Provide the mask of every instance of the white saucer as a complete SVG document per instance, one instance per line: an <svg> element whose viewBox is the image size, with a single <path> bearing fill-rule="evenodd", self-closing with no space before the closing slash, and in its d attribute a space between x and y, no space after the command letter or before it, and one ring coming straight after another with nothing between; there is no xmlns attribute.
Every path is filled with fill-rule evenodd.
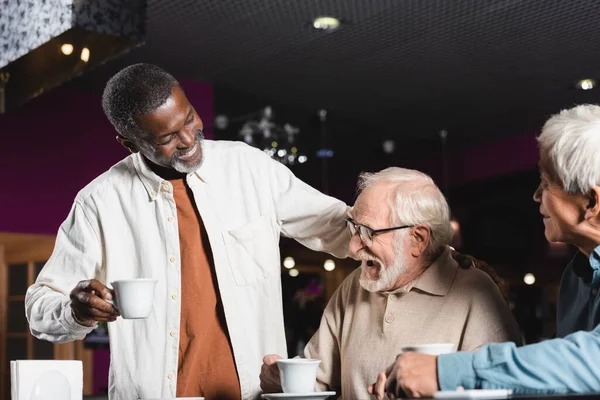
<svg viewBox="0 0 600 400"><path fill-rule="evenodd" d="M279 393L263 394L260 396L264 399L276 399L299 400L323 400L335 395L337 393L334 391L327 391L325 392L321 392L299 393Z"/></svg>

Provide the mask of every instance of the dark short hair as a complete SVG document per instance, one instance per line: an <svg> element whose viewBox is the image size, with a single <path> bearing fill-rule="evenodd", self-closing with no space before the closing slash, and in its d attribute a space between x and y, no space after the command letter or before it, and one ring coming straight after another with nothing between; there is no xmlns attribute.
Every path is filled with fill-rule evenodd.
<svg viewBox="0 0 600 400"><path fill-rule="evenodd" d="M108 119L121 135L129 139L135 139L139 137L141 131L136 122L134 117L152 112L164 104L171 95L173 87L180 84L174 77L159 67L151 64L140 63L126 67L113 76L107 83L102 96L102 107Z"/></svg>

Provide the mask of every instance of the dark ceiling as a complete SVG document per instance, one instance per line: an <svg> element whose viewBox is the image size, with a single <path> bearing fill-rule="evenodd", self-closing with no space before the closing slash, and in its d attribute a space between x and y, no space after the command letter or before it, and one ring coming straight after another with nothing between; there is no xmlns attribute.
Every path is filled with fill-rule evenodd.
<svg viewBox="0 0 600 400"><path fill-rule="evenodd" d="M73 85L101 89L108 77L125 65L140 61L156 63L181 78L191 78L215 83L215 113L235 117L272 104L279 122L289 122L301 128L300 142L309 155L320 146L317 110L324 107L329 111L328 132L330 145L336 151L329 175L352 181L360 169L375 169L391 164L400 164L408 157L438 155L440 150L438 131L448 130L451 149L491 140L504 136L536 132L548 115L577 103L600 102L600 89L585 91L574 89L575 82L583 78L600 78L600 0L368 0L183 0L167 1L149 0L146 45L79 78ZM310 23L318 15L334 15L344 22L334 33L315 30ZM390 157L381 150L382 141L391 137L398 142L396 153ZM303 178L320 174L318 163L296 168ZM237 138L238 125L233 124L227 131L216 132L218 138Z"/></svg>
<svg viewBox="0 0 600 400"><path fill-rule="evenodd" d="M323 108L380 136L429 138L445 127L455 137L470 143L537 128L547 115L574 103L599 101L598 91L579 91L572 88L575 81L588 77L600 79L600 34L600 2L596 0L377 0L186 0L166 1L150 0L148 7L147 45L93 73L88 78L107 76L123 65L140 61L157 63L177 76L205 80L253 95L274 103L308 112ZM344 22L339 30L329 33L312 29L311 20L318 15L334 15Z"/></svg>

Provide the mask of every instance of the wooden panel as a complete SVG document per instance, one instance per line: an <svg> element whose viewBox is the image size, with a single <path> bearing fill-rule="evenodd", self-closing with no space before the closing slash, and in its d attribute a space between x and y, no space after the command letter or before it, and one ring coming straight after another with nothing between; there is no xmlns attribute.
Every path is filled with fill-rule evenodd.
<svg viewBox="0 0 600 400"><path fill-rule="evenodd" d="M62 344L54 344L54 359L59 360L81 360L83 368L83 395L89 395L93 394L93 355L92 350L84 348L83 340Z"/></svg>
<svg viewBox="0 0 600 400"><path fill-rule="evenodd" d="M7 273L8 277L8 296L25 296L28 286L28 274L27 263L8 263Z"/></svg>
<svg viewBox="0 0 600 400"><path fill-rule="evenodd" d="M67 343L59 344L54 344L54 360L72 360L76 359L75 356L75 349L74 342Z"/></svg>
<svg viewBox="0 0 600 400"><path fill-rule="evenodd" d="M33 337L33 355L32 359L41 360L54 360L54 344L45 340L41 340Z"/></svg>
<svg viewBox="0 0 600 400"><path fill-rule="evenodd" d="M76 359L81 360L83 365L83 395L93 395L93 351L84 347L83 341L76 341L75 344L75 349Z"/></svg>
<svg viewBox="0 0 600 400"><path fill-rule="evenodd" d="M7 264L26 264L22 267L26 270L27 279L26 284L28 286L34 283L41 267L51 255L54 247L55 237L48 235L35 235L6 233L0 232L0 381L0 395L6 392L8 383L5 376L9 376L7 366L9 365L6 356L6 343L8 339L19 341L20 349L26 348L27 358L31 359L36 358L36 354L45 359L52 355L55 360L81 360L83 365L84 384L83 395L91 395L93 391L93 354L92 350L84 348L83 341L79 341L62 344L51 344L52 350L48 349L48 344L35 339L28 331L11 333L7 334L6 329L8 306L8 288L7 284L8 272ZM11 302L24 302L24 296L20 295L10 296Z"/></svg>
<svg viewBox="0 0 600 400"><path fill-rule="evenodd" d="M3 245L5 249L5 263L11 263L45 261L49 258L53 251L55 240L55 236L51 235L38 235L0 232L0 245Z"/></svg>
<svg viewBox="0 0 600 400"><path fill-rule="evenodd" d="M6 336L8 339L15 338L27 338L29 334L28 332L24 332L10 333L10 332L6 334Z"/></svg>
<svg viewBox="0 0 600 400"><path fill-rule="evenodd" d="M21 337L9 337L7 340L7 358L10 362L10 360L22 360L27 358L27 336Z"/></svg>
<svg viewBox="0 0 600 400"><path fill-rule="evenodd" d="M7 332L12 333L25 332L29 331L24 308L24 302L7 302L8 307L7 318Z"/></svg>

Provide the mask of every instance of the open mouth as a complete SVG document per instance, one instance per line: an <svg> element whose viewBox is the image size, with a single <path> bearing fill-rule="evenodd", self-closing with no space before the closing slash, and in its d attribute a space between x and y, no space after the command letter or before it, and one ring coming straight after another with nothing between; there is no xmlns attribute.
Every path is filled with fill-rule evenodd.
<svg viewBox="0 0 600 400"><path fill-rule="evenodd" d="M184 155L178 157L179 160L183 160L186 161L191 159L195 156L198 151L199 147L199 143L197 141L192 148L191 150L190 150Z"/></svg>
<svg viewBox="0 0 600 400"><path fill-rule="evenodd" d="M367 274L370 279L375 280L379 279L379 277L381 270L381 264L378 262L374 260L367 260L365 263L365 267Z"/></svg>

